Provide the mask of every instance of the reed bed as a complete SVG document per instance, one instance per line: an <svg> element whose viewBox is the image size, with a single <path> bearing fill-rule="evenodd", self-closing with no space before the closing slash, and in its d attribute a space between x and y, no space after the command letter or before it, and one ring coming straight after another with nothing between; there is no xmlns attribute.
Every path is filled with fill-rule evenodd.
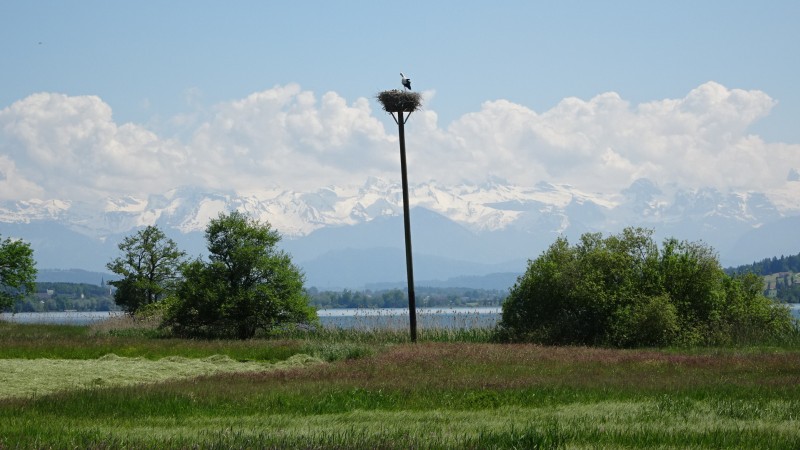
<svg viewBox="0 0 800 450"><path fill-rule="evenodd" d="M287 327L273 332L267 336L289 339L301 339L328 342L354 342L384 345L406 343L410 342L409 319L407 314L399 314L385 310L372 310L366 309L346 318L338 318L339 326L323 326L312 328ZM495 330L496 318L475 312L454 312L444 309L420 309L417 314L418 328L418 340L422 342L493 342L495 338Z"/></svg>

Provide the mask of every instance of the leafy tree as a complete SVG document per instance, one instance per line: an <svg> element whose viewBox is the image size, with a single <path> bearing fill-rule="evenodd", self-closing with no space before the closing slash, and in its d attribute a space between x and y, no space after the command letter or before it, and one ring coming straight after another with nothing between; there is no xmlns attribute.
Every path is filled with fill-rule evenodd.
<svg viewBox="0 0 800 450"><path fill-rule="evenodd" d="M176 297L167 314L165 322L176 334L186 336L251 338L259 330L266 330L283 323L309 323L316 320L316 313L308 304L308 299L303 289L303 275L286 253L276 248L281 236L267 223L261 223L236 211L212 220L206 228L206 237L210 254L209 261L194 260L182 268L183 279L178 288Z"/></svg>
<svg viewBox="0 0 800 450"><path fill-rule="evenodd" d="M12 305L15 299L23 297L27 293L35 291L36 265L30 245L22 241L8 238L0 241L0 310L7 308Z"/></svg>
<svg viewBox="0 0 800 450"><path fill-rule="evenodd" d="M788 311L763 296L758 276L729 277L722 270L712 249L704 244L667 239L661 251L652 239L652 230L628 227L621 234L604 238L601 234L584 234L577 245L571 247L566 239L560 238L537 259L529 262L527 270L517 281L504 304L500 328L502 336L510 340L528 340L556 344L604 345L630 347L635 346L657 346L675 344L725 343L779 336L793 329L794 323Z"/></svg>
<svg viewBox="0 0 800 450"><path fill-rule="evenodd" d="M731 278L727 276L723 281L723 286L725 298L720 311L719 329L715 330L716 340L726 344L731 343L753 341L763 341L773 339L782 335L790 335L794 330L792 322L785 317L790 313L785 307L776 303L762 295L763 281L760 276L749 273Z"/></svg>
<svg viewBox="0 0 800 450"><path fill-rule="evenodd" d="M166 236L157 226L149 226L124 239L118 246L123 255L106 264L108 269L121 276L120 280L108 282L117 288L114 297L115 303L129 313L134 313L141 308L147 305L153 304L165 298L174 288L185 253L179 250L177 244Z"/></svg>

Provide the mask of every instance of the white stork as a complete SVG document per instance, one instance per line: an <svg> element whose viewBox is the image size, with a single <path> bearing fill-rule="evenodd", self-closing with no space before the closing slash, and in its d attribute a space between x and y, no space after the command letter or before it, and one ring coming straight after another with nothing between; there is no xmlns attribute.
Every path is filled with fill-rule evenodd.
<svg viewBox="0 0 800 450"><path fill-rule="evenodd" d="M404 88L408 90L411 90L411 82L410 78L405 77L405 75L401 72L400 71L401 78L401 82Z"/></svg>

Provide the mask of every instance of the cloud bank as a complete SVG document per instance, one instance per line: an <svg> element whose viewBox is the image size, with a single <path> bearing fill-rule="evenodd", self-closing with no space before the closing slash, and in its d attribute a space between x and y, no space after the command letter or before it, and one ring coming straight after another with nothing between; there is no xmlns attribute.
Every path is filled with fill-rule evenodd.
<svg viewBox="0 0 800 450"><path fill-rule="evenodd" d="M71 96L55 93L36 93L0 110L0 200L56 199L89 201L128 195L143 196L185 185L252 193L267 189L310 190L329 185L359 185L368 177L399 178L399 162L396 126L372 99L362 98L349 102L333 91L318 95L291 83L218 105L209 113L195 121L185 138L159 135L141 125L115 123L110 106L97 96ZM486 101L479 111L468 113L446 126L439 125L435 110L424 109L412 115L406 127L410 179L417 182L436 180L445 184L476 183L496 176L526 187L540 182L567 183L582 189L599 192L617 192L639 178L648 178L659 184L688 188L711 187L723 190L766 190L787 184L787 173L800 166L800 143L769 143L747 132L752 124L767 116L777 102L762 91L731 89L710 81L677 99L666 99L633 105L611 91L590 99L566 98L549 110L540 112L505 100Z"/></svg>

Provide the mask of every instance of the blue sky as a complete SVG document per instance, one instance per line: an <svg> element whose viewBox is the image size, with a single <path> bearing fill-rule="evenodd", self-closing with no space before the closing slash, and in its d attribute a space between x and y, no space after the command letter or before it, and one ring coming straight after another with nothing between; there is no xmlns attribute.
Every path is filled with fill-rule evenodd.
<svg viewBox="0 0 800 450"><path fill-rule="evenodd" d="M736 138L717 147L697 145L708 156L728 147L731 159L742 152L774 154L785 168L800 167L800 91L795 84L800 72L800 1L644 1L486 2L464 1L221 2L199 1L30 1L0 2L0 125L21 124L20 116L41 129L37 138L14 128L1 137L0 180L15 181L14 193L6 186L6 199L55 196L57 190L33 170L47 171L46 162L83 155L104 161L103 149L114 147L123 153L148 155L148 162L162 161L164 170L191 170L209 187L224 187L226 182L190 164L194 155L209 161L249 154L278 140L281 144L246 160L275 175L293 164L310 164L310 178L327 183L317 173L360 176L391 174L393 159L369 161L357 155L394 146L392 123L373 101L377 91L399 87L399 71L411 77L414 88L425 92L425 114L418 120L418 145L440 157L416 162L422 166L453 160L453 155L471 154L465 166L491 157L497 145L509 155L531 154L531 174L503 173L502 166L488 171L516 182L552 181L577 183L598 167L567 171L563 161L541 162L540 155L564 144L575 150L571 137L586 134L589 143L574 155L610 153L601 161L621 159L617 167L627 183L639 176L696 186L703 173L670 181L667 162L647 160L660 143L645 154L629 154L631 144L577 129L577 116L563 101L575 97L598 118L593 127L628 116L607 112L624 107L638 120L641 137L661 133L645 126L667 112L647 116L638 106L658 101L661 109L712 82L714 89L702 89L704 125L692 125L685 140L707 143L731 134ZM312 113L322 124L305 130L318 138L311 144L298 129L259 135L257 117L274 93L286 89L291 100L275 107L281 114L308 107L304 96L313 96ZM151 170L141 159L98 168L123 181L105 180L68 194L77 198L93 190L104 195L142 194L134 180ZM110 142L91 149L72 138L58 141L72 128L41 144L43 130L66 130L76 119ZM787 172L764 165L763 173L746 183L719 179L716 187L753 190L770 177L784 179ZM360 118L341 123L325 122L325 93L335 93L338 115ZM501 132L507 137L518 131L520 143L509 144L496 137L467 148L457 143ZM507 124L527 117L541 121L539 129L504 130L493 124ZM252 127L231 134L227 124L235 118L238 125L252 119ZM704 135L708 119L726 129L711 137ZM612 103L591 101L608 92L619 96ZM420 177L443 179L448 175L420 170ZM42 106L65 116L42 118ZM325 142L340 146L338 152L324 153ZM545 128L571 136L546 137ZM630 132L621 122L615 122L618 135ZM585 188L595 189L608 183L599 179ZM226 155L218 154L221 146L238 149ZM759 147L746 139L751 133L760 139ZM353 158L349 166L329 161ZM62 97L31 98L40 92ZM43 145L54 154L37 156ZM239 105L254 94L272 92ZM707 157L698 157L696 164L715 161ZM329 134L345 128L347 137ZM155 183L153 189L170 188L166 183ZM248 189L248 180L232 188ZM713 109L724 99L725 111ZM375 173L359 165L371 163ZM672 135L660 134L659 143Z"/></svg>

